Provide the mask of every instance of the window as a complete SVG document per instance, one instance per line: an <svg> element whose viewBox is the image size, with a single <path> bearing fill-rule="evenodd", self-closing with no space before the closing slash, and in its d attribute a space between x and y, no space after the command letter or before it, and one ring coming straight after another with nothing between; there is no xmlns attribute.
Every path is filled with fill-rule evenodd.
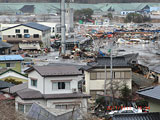
<svg viewBox="0 0 160 120"><path fill-rule="evenodd" d="M57 27L57 33L61 33L61 27Z"/></svg>
<svg viewBox="0 0 160 120"><path fill-rule="evenodd" d="M58 82L58 89L65 89L65 82Z"/></svg>
<svg viewBox="0 0 160 120"><path fill-rule="evenodd" d="M24 38L30 38L30 34L24 34Z"/></svg>
<svg viewBox="0 0 160 120"><path fill-rule="evenodd" d="M55 108L58 109L73 109L74 107L79 108L80 108L80 104L62 104L60 105L55 105Z"/></svg>
<svg viewBox="0 0 160 120"><path fill-rule="evenodd" d="M124 72L124 78L131 78L131 72Z"/></svg>
<svg viewBox="0 0 160 120"><path fill-rule="evenodd" d="M91 72L90 75L90 79L92 80L96 80L97 78L97 73L95 72Z"/></svg>
<svg viewBox="0 0 160 120"><path fill-rule="evenodd" d="M15 35L12 35L13 38L15 38Z"/></svg>
<svg viewBox="0 0 160 120"><path fill-rule="evenodd" d="M24 113L24 105L19 103L18 104L18 111Z"/></svg>
<svg viewBox="0 0 160 120"><path fill-rule="evenodd" d="M30 31L28 29L24 29L24 33L28 33Z"/></svg>
<svg viewBox="0 0 160 120"><path fill-rule="evenodd" d="M22 38L22 34L17 34L17 36L16 34L17 38Z"/></svg>
<svg viewBox="0 0 160 120"><path fill-rule="evenodd" d="M52 88L53 90L66 89L70 89L70 82L53 82L52 84Z"/></svg>
<svg viewBox="0 0 160 120"><path fill-rule="evenodd" d="M56 32L55 31L53 26L53 28L52 33Z"/></svg>
<svg viewBox="0 0 160 120"><path fill-rule="evenodd" d="M96 72L91 72L90 75L90 79L93 80L105 80L105 78L106 76L108 80L109 79L111 78L111 74L110 71L107 71L107 73L105 77L105 72L102 72L98 71ZM131 78L131 72L129 71L124 72L118 71L113 71L112 74L112 78L115 79L126 79Z"/></svg>
<svg viewBox="0 0 160 120"><path fill-rule="evenodd" d="M29 112L30 108L31 108L32 104L26 104L25 107L25 111L26 113Z"/></svg>
<svg viewBox="0 0 160 120"><path fill-rule="evenodd" d="M34 34L33 37L35 38L39 38L39 34Z"/></svg>
<svg viewBox="0 0 160 120"><path fill-rule="evenodd" d="M6 67L8 68L12 68L15 67L15 63L6 63Z"/></svg>
<svg viewBox="0 0 160 120"><path fill-rule="evenodd" d="M37 80L31 78L31 86L37 87Z"/></svg>
<svg viewBox="0 0 160 120"><path fill-rule="evenodd" d="M12 36L8 35L8 39L9 38Z"/></svg>
<svg viewBox="0 0 160 120"><path fill-rule="evenodd" d="M20 29L16 29L15 32L16 33L20 33Z"/></svg>

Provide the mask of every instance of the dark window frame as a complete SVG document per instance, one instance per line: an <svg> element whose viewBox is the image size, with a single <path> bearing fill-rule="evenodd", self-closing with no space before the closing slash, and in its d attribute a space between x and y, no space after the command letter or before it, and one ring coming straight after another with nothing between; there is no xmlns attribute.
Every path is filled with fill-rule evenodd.
<svg viewBox="0 0 160 120"><path fill-rule="evenodd" d="M20 29L15 29L15 33L20 33Z"/></svg>

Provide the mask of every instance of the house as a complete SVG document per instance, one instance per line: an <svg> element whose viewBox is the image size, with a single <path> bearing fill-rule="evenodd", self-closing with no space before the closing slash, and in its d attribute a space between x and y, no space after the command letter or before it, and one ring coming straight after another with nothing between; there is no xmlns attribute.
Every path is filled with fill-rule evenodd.
<svg viewBox="0 0 160 120"><path fill-rule="evenodd" d="M24 112L24 113L28 112L29 109L33 103L37 103L44 106L49 108L60 109L73 109L73 107L77 107L84 111L87 111L87 101L90 96L82 93L78 91L78 83L82 78L82 71L79 71L75 66L71 65L72 66L64 65L60 65L62 66L56 65L52 65L48 66L36 66L32 67L25 71L28 75L29 79L27 87L16 92L15 102L16 106L16 109Z"/></svg>
<svg viewBox="0 0 160 120"><path fill-rule="evenodd" d="M27 23L25 24L20 24L1 30L2 38L2 40L4 40L13 45L12 51L16 51L20 49L27 50L39 50L41 46L45 48L49 48L50 46L50 29L52 28L36 23Z"/></svg>
<svg viewBox="0 0 160 120"><path fill-rule="evenodd" d="M160 113L158 112L154 113L129 113L125 114L127 113L121 114L115 114L112 119L113 120L159 120L160 116Z"/></svg>
<svg viewBox="0 0 160 120"><path fill-rule="evenodd" d="M1 40L0 41L0 55L10 54L10 50L12 46L11 44L4 42Z"/></svg>
<svg viewBox="0 0 160 120"><path fill-rule="evenodd" d="M155 65L153 66L149 66L150 74L151 76L152 74L155 78L157 83L160 83L160 65Z"/></svg>
<svg viewBox="0 0 160 120"><path fill-rule="evenodd" d="M105 77L106 79L106 89L107 95L111 94L110 92L111 84L111 80L110 63L110 57L97 57L95 61L87 64L87 66L81 68L83 71L84 69L85 79L85 85L86 93L91 95L94 99L96 96L96 94L103 93L104 91ZM126 60L124 56L121 56L117 57L113 57L112 64L113 69L112 70L112 78L113 78L112 83L115 87L117 86L119 90L121 85L122 86L124 84L128 84L126 85L130 88L128 89L132 89L132 72L131 67L127 61ZM105 73L105 65L106 67L106 76ZM118 89L117 91L117 96L118 94ZM116 87L115 89L117 89Z"/></svg>
<svg viewBox="0 0 160 120"><path fill-rule="evenodd" d="M21 62L24 60L23 57L22 57L19 55L0 55L0 67L10 69L12 69L16 71L21 73Z"/></svg>
<svg viewBox="0 0 160 120"><path fill-rule="evenodd" d="M160 86L152 86L154 87L150 87L143 89L142 89L138 91L137 92L138 95L143 98L148 102L149 110L149 112L160 112Z"/></svg>
<svg viewBox="0 0 160 120"><path fill-rule="evenodd" d="M0 72L0 80L4 80L9 79L7 80L11 79L14 80L18 82L22 82L23 83L28 82L28 77L25 75L12 69L8 69L2 72Z"/></svg>
<svg viewBox="0 0 160 120"><path fill-rule="evenodd" d="M31 108L27 114L27 118L31 119L40 120L68 120L72 119L73 120L78 120L76 119L80 118L80 112L78 110L74 110L74 113L72 109L66 110L59 110L52 108L48 109L50 108L46 108L46 107L36 103L33 103L31 107ZM47 115L42 114L44 113Z"/></svg>

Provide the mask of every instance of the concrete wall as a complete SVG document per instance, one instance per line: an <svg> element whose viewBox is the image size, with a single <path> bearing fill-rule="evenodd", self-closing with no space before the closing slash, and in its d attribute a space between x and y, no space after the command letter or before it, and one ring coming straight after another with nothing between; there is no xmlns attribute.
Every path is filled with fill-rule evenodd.
<svg viewBox="0 0 160 120"><path fill-rule="evenodd" d="M149 106L150 108L149 112L160 112L160 103L153 101L147 101L149 102Z"/></svg>

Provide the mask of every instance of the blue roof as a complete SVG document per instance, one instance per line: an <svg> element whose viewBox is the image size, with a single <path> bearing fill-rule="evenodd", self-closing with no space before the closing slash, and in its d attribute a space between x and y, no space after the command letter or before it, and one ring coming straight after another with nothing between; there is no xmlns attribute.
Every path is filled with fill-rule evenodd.
<svg viewBox="0 0 160 120"><path fill-rule="evenodd" d="M0 61L21 61L25 59L21 56L19 55L18 55L0 55Z"/></svg>
<svg viewBox="0 0 160 120"><path fill-rule="evenodd" d="M23 24L20 25L22 25L33 28L39 30L44 31L52 29L51 28L47 26L33 22L29 23Z"/></svg>

